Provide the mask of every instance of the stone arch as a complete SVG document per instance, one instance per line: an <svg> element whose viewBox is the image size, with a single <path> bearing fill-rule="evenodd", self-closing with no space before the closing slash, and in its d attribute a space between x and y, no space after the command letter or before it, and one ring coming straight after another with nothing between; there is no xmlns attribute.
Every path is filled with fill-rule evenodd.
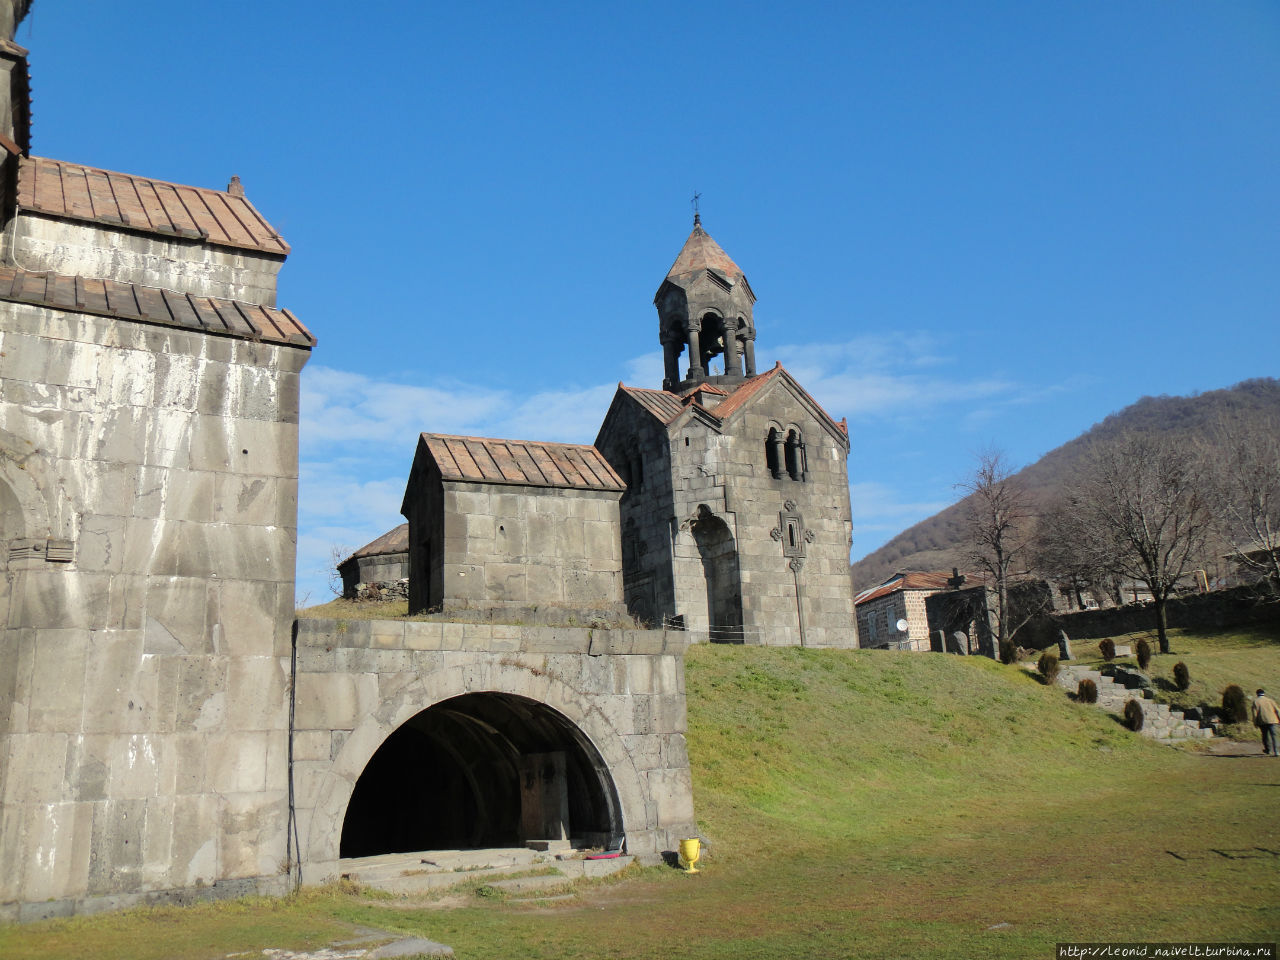
<svg viewBox="0 0 1280 960"><path fill-rule="evenodd" d="M743 638L742 592L736 541L726 521L714 515L708 506L704 504L698 507L696 517L690 528L701 559L706 588L710 641L741 642Z"/></svg>
<svg viewBox="0 0 1280 960"><path fill-rule="evenodd" d="M344 819L340 847L342 858L424 850L467 849L519 846L531 840L563 841L583 837L592 845L615 847L624 834L617 797L608 769L588 739L559 712L537 701L511 694L474 692L452 697L422 711L394 731L375 752L356 783Z"/></svg>
<svg viewBox="0 0 1280 960"><path fill-rule="evenodd" d="M776 421L769 421L764 443L765 447L765 465L769 476L775 479L782 479L785 460L784 444L786 433L782 425Z"/></svg>
<svg viewBox="0 0 1280 960"><path fill-rule="evenodd" d="M807 456L803 434L800 428L793 424L788 424L786 431L783 451L786 475L795 481L805 481L807 477Z"/></svg>
<svg viewBox="0 0 1280 960"><path fill-rule="evenodd" d="M376 710L356 719L356 724L314 792L315 804L300 844L304 864L331 864L340 858L341 832L355 786L380 747L409 720L436 705L464 694L481 693L517 696L552 709L578 730L609 774L617 808L617 817L632 849L631 836L653 829L658 815L621 737L602 709L591 698L545 670L519 662L513 657L500 660L490 659L449 667L416 677L382 701Z"/></svg>
<svg viewBox="0 0 1280 960"><path fill-rule="evenodd" d="M710 363L712 359L725 353L725 319L719 311L712 309L707 309L701 314L700 361L703 370L710 374Z"/></svg>

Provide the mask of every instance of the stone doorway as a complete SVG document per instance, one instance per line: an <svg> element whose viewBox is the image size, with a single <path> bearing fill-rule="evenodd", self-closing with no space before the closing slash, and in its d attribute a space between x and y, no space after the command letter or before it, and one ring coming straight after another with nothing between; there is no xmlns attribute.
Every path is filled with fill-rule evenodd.
<svg viewBox="0 0 1280 960"><path fill-rule="evenodd" d="M691 527L701 560L706 584L709 625L709 639L713 642L743 642L742 596L736 543L728 525L704 505L699 507L697 517Z"/></svg>
<svg viewBox="0 0 1280 960"><path fill-rule="evenodd" d="M416 715L392 733L371 758L356 783L344 819L340 845L342 859L400 852L523 846L530 841L576 840L590 846L611 846L622 840L623 826L616 791L604 761L584 733L560 713L543 704L507 693L469 693L440 702Z"/></svg>

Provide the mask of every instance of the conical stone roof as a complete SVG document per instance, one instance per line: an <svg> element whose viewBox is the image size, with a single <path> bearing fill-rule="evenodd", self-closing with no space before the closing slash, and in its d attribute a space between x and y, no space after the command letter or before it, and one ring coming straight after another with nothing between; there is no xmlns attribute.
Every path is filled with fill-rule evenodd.
<svg viewBox="0 0 1280 960"><path fill-rule="evenodd" d="M682 280L687 280L700 271L713 269L735 283L744 276L743 271L702 227L699 220L695 220L693 229L667 275L667 279L677 283Z"/></svg>

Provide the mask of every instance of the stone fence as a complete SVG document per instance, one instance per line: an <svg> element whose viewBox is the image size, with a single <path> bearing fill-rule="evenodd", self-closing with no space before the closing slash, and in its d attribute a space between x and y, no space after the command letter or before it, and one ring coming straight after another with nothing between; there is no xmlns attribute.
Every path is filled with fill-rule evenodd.
<svg viewBox="0 0 1280 960"><path fill-rule="evenodd" d="M1280 597L1252 585L1205 593L1172 598L1167 605L1168 627L1214 630L1253 624L1280 622ZM1019 633L1018 643L1043 647L1056 641L1058 629L1065 630L1070 639L1095 639L1155 629L1154 606L1150 602L1053 615Z"/></svg>

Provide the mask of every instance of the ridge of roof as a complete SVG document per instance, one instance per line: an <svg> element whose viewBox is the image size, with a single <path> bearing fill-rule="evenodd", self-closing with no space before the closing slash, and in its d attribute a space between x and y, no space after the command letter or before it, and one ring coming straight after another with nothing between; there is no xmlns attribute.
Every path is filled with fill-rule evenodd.
<svg viewBox="0 0 1280 960"><path fill-rule="evenodd" d="M425 445L445 480L622 492L625 488L623 481L594 446L588 445L437 434L423 432L419 441Z"/></svg>
<svg viewBox="0 0 1280 960"><path fill-rule="evenodd" d="M771 381L781 374L785 374L788 380L813 407L847 438L847 420L835 421L825 409L787 373L781 362L776 362L774 367L764 373L748 379L727 394L726 398L710 409L687 398L700 389L713 389L721 392L718 387L708 384L695 386L683 396L664 390L627 386L620 383L619 389L631 396L664 424L671 424L684 410L696 407L707 415L722 423L743 407Z"/></svg>
<svg viewBox="0 0 1280 960"><path fill-rule="evenodd" d="M18 302L64 310L190 329L211 334L312 348L318 340L289 310L221 298L202 297L134 283L23 270L15 267L0 265L0 300Z"/></svg>
<svg viewBox="0 0 1280 960"><path fill-rule="evenodd" d="M950 588L949 581L954 574L946 571L906 571L895 574L879 585L865 590L854 597L855 606L904 590L926 590L932 592L939 592Z"/></svg>
<svg viewBox="0 0 1280 960"><path fill-rule="evenodd" d="M211 244L286 256L291 248L244 196L223 191L168 182L42 157L21 157L18 169L17 207L21 210L85 222L98 223L160 236L197 240Z"/></svg>

